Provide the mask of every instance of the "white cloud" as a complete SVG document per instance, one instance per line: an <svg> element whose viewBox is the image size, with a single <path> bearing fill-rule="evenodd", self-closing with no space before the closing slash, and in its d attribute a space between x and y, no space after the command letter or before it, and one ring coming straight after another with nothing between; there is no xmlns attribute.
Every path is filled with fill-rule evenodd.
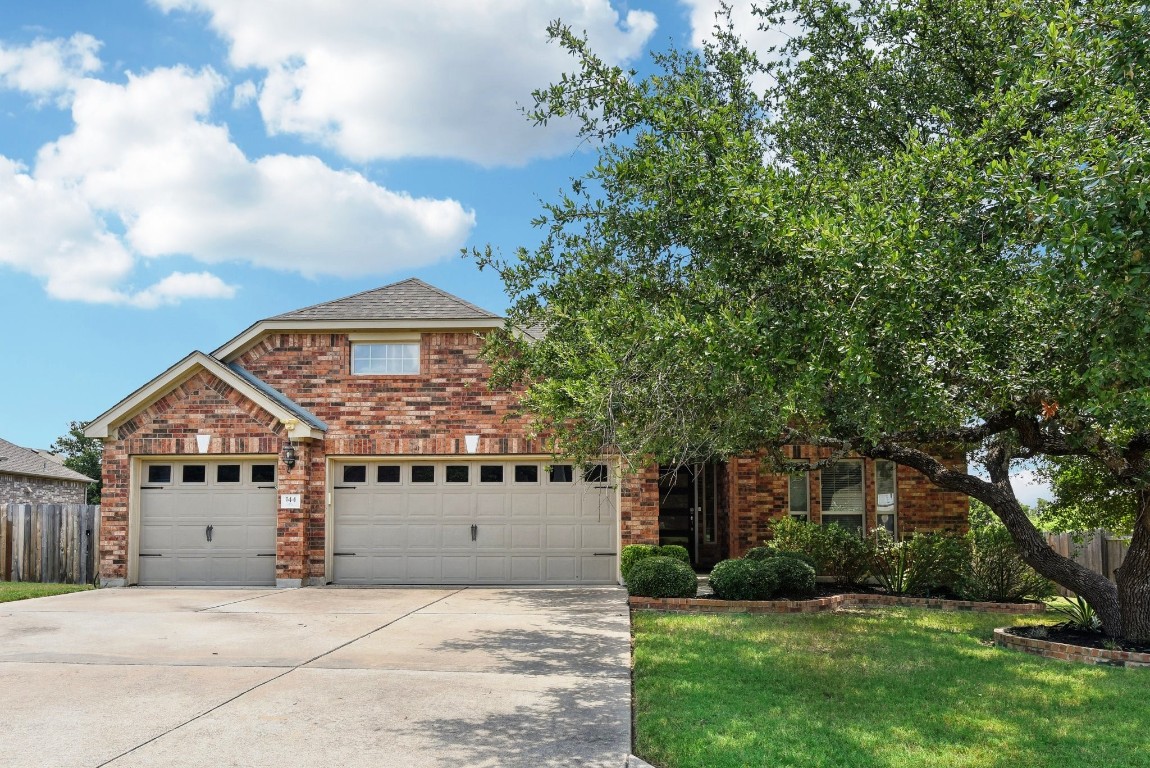
<svg viewBox="0 0 1150 768"><path fill-rule="evenodd" d="M1053 492L1049 483L1042 479L1031 469L1020 469L1011 472L1011 484L1019 501L1032 507L1040 497L1049 501L1053 499Z"/></svg>
<svg viewBox="0 0 1150 768"><path fill-rule="evenodd" d="M799 28L797 24L785 23L766 30L758 29L764 20L753 12L754 0L727 0L731 8L731 21L735 32L743 38L763 62L779 58L778 54L770 51L772 47L783 46ZM680 0L688 7L692 42L701 50L703 42L712 38L717 24L726 25L726 19L721 20L715 15L720 11L723 0ZM760 76L755 83L762 88L767 85L764 77Z"/></svg>
<svg viewBox="0 0 1150 768"><path fill-rule="evenodd" d="M216 72L171 68L128 77L124 85L86 78L72 84L74 131L41 148L33 171L0 156L0 263L44 279L48 293L56 298L154 307L188 298L228 298L235 290L210 273L176 273L136 293L126 287L139 259L183 255L203 263L239 262L310 275L364 275L429 264L457 253L475 223L475 215L453 200L418 198L384 189L355 172L332 170L315 157L272 156L251 160L231 141L226 127L209 121L210 108L227 84Z"/></svg>
<svg viewBox="0 0 1150 768"><path fill-rule="evenodd" d="M233 90L233 97L232 106L236 109L242 108L258 100L258 92L256 84L252 80L247 80L235 86Z"/></svg>
<svg viewBox="0 0 1150 768"><path fill-rule="evenodd" d="M131 297L130 303L141 308L154 308L161 305L179 303L182 299L233 298L236 292L235 287L227 285L219 278L207 272L195 273L174 272L148 288Z"/></svg>
<svg viewBox="0 0 1150 768"><path fill-rule="evenodd" d="M0 43L0 86L24 92L41 98L62 96L84 76L100 70L102 65L97 54L101 46L100 42L92 36L84 34L76 34L67 39L39 40L24 46L5 46Z"/></svg>
<svg viewBox="0 0 1150 768"><path fill-rule="evenodd" d="M624 63L640 54L657 25L653 13L633 10L621 16L607 0L503 0L497 3L468 0L346 0L336 3L313 0L151 0L163 10L203 11L209 15L211 26L229 42L232 64L264 71L258 103L269 132L296 134L331 147L353 160L435 157L466 159L483 165L520 164L537 157L552 156L572 149L574 133L571 124L556 124L546 129L531 126L519 108L532 105L531 90L546 86L575 65L559 46L546 43L545 27L556 18L587 32L596 51L611 63Z"/></svg>

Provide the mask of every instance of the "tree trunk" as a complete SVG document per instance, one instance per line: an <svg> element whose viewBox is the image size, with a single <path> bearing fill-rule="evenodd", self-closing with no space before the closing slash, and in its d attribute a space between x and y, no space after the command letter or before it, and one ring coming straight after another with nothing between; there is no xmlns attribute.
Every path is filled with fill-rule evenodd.
<svg viewBox="0 0 1150 768"><path fill-rule="evenodd" d="M1138 493L1138 510L1130 546L1122 565L1115 573L1122 622L1122 636L1126 639L1143 642L1150 642L1150 508L1150 492L1144 489Z"/></svg>

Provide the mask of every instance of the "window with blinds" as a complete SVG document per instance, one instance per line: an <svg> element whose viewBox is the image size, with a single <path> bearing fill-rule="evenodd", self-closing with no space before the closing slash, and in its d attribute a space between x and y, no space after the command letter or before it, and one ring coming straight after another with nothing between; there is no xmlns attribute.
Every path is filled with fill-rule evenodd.
<svg viewBox="0 0 1150 768"><path fill-rule="evenodd" d="M865 510L864 497L863 469L861 460L845 460L834 463L821 471L822 524L826 525L835 524L862 535L864 531L864 516Z"/></svg>

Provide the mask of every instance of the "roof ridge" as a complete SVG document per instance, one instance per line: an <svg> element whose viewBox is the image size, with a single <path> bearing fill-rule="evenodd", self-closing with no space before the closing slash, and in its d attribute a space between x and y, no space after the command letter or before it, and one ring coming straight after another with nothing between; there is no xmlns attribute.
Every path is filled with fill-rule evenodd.
<svg viewBox="0 0 1150 768"><path fill-rule="evenodd" d="M371 293L400 285L404 283L415 281L423 283L416 278L413 277L354 293L349 295L326 301L286 311L265 319L273 320L285 315L289 315L310 310L351 299Z"/></svg>

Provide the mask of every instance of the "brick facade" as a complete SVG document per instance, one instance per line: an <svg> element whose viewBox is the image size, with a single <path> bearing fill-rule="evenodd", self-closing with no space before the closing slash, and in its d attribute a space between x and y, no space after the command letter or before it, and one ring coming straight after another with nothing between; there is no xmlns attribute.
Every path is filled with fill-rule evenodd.
<svg viewBox="0 0 1150 768"><path fill-rule="evenodd" d="M28 475L19 475L0 473L0 505L11 503L29 504L48 503L62 504L66 503L85 504L88 483L72 480L48 478Z"/></svg>
<svg viewBox="0 0 1150 768"><path fill-rule="evenodd" d="M489 367L479 356L484 338L477 332L426 331L421 334L419 375L360 376L351 374L351 339L347 333L269 333L238 355L235 362L325 422L328 430L322 439L296 442L298 461L291 470L282 462L285 430L279 420L218 377L203 369L117 425L105 443L101 538L101 576L107 581L123 581L127 575L132 457L197 456L196 434L212 435L206 458L234 454L278 457L278 494L301 494L302 508L278 511L276 577L283 584L325 580L327 459L334 456L465 455L464 435L480 435L477 455L544 455L546 446L528 435L526 421L516 413L518 393L488 389ZM718 494L730 520L721 519L719 529L730 557L763 540L770 520L786 513L786 477L762 474L757 458L741 458L726 464L726 481ZM935 489L918 474L900 468L898 476L899 513L902 529L960 529L966 524L966 498ZM622 544L659 542L659 474L654 466L636 474L624 473L620 490L619 529ZM873 471L868 469L868 526L874 523ZM817 478L812 473L812 519L817 520Z"/></svg>

